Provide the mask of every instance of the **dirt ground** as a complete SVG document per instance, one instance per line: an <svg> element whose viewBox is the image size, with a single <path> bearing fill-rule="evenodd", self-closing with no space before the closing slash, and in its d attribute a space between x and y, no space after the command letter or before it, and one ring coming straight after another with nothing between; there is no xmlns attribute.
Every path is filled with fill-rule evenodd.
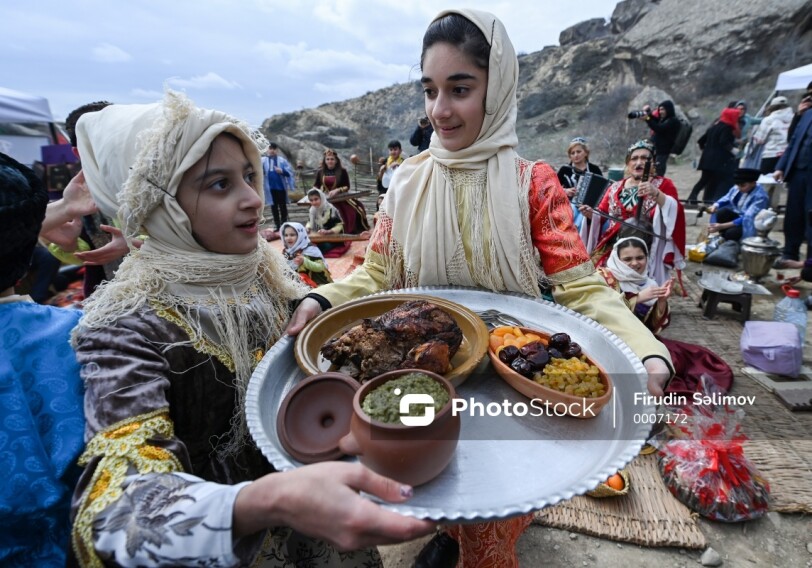
<svg viewBox="0 0 812 568"><path fill-rule="evenodd" d="M699 565L704 551L675 548L649 548L592 537L567 531L532 525L519 540L517 547L521 567L561 567L588 566L626 568L630 566L653 567L685 567ZM700 518L699 525L709 544L719 555L724 567L812 567L812 516L799 514L783 514L772 512L760 519L744 523L729 524L707 521ZM406 568L411 566L416 555L428 539L421 539L413 542L381 548L386 568ZM754 296L751 320L771 320L774 303L782 297L774 269L763 281L764 285L773 292L773 296ZM673 179L682 198L686 198L699 176L689 163L669 165L667 176ZM699 310L692 301L672 302L672 318L680 318L680 311ZM694 243L702 225L691 225L696 215L688 214L688 244ZM703 269L701 265L689 263L685 273L691 278L698 278L696 272ZM703 330L697 329L696 342L712 346L712 338L703 337ZM783 242L780 230L772 230L770 237ZM801 283L803 298L810 292L810 285ZM737 371L735 380L752 380ZM784 276L792 276L796 271L787 271ZM707 223L707 215L701 221ZM723 313L717 317L726 317Z"/></svg>

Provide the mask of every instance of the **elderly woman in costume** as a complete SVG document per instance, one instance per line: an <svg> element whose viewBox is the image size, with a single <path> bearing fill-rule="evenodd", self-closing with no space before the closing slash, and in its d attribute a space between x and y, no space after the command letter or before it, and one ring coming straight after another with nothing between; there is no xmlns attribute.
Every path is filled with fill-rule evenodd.
<svg viewBox="0 0 812 568"><path fill-rule="evenodd" d="M541 298L541 281L551 286L555 300L604 324L625 340L640 357L649 372L648 389L658 395L670 373L668 351L643 327L597 273L573 224L571 205L549 164L524 160L515 151L518 141L516 133L518 61L503 24L491 14L467 9L442 12L430 25L423 39L421 63L426 112L435 130L428 150L403 162L392 181L365 256L364 264L342 281L321 287L299 305L287 330L293 335L322 310L377 291L415 286L452 285L478 287L498 292L517 292ZM461 551L463 566L516 566L513 544L530 521L530 514L508 521L451 528L451 532L463 543Z"/></svg>
<svg viewBox="0 0 812 568"><path fill-rule="evenodd" d="M760 171L756 169L749 169L739 168L734 175L734 185L727 194L707 209L712 214L708 228L708 233L713 234L718 233L726 240L739 240L756 235L755 218L759 212L769 207L770 203L768 194L757 181L760 176Z"/></svg>
<svg viewBox="0 0 812 568"><path fill-rule="evenodd" d="M85 468L73 498L73 549L81 566L122 565L296 565L305 559L320 558L324 565L358 566L377 565L377 553L366 546L408 539L431 530L431 524L391 513L357 495L357 490L370 491L386 500L403 501L411 490L355 464L319 464L277 474L255 446L247 430L245 407L246 384L263 353L282 335L292 303L308 291L281 255L257 235L263 205L261 154L268 142L244 123L222 113L194 107L186 97L170 92L162 104L114 106L83 116L76 127L87 185L101 211L120 218L128 238L144 230L150 237L123 262L114 280L104 283L89 300L73 338L86 389L86 449L79 462ZM341 555L333 546L360 551Z"/></svg>
<svg viewBox="0 0 812 568"><path fill-rule="evenodd" d="M280 231L284 245L283 254L288 261L289 266L296 271L305 283L314 288L320 285L333 282L322 251L310 242L305 227L299 223L287 222L282 225Z"/></svg>
<svg viewBox="0 0 812 568"><path fill-rule="evenodd" d="M313 186L326 192L328 200L350 191L350 178L348 172L342 165L339 157L335 150L329 148L324 150L323 157ZM359 234L370 229L363 204L357 199L350 198L340 201L336 201L335 206L342 218L345 232L351 234Z"/></svg>
<svg viewBox="0 0 812 568"><path fill-rule="evenodd" d="M633 223L637 218L639 208L640 219L648 223L649 227L645 239L652 238L651 257L655 260L649 264L648 274L661 285L670 278L670 269L680 270L684 267L685 237L685 217L674 184L670 179L655 174L653 169L654 147L647 139L631 144L626 153L626 177L610 185L596 211L582 205L581 211L593 220L587 240L587 247L596 266L603 266L607 262L613 246L620 235L635 230L622 222ZM643 181L644 169L647 161L651 161L650 179Z"/></svg>

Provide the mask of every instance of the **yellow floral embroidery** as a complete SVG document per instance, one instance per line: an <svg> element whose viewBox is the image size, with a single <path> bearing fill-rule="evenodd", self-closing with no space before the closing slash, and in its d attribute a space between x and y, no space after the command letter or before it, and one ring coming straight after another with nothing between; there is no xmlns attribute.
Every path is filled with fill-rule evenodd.
<svg viewBox="0 0 812 568"><path fill-rule="evenodd" d="M92 502L99 498L103 493L107 491L111 480L111 475L106 471L102 471L101 475L97 481L94 485L88 497L88 502Z"/></svg>
<svg viewBox="0 0 812 568"><path fill-rule="evenodd" d="M136 423L126 425L111 432L104 433L103 436L110 439L114 439L123 437L128 435L140 428L141 424L136 422Z"/></svg>
<svg viewBox="0 0 812 568"><path fill-rule="evenodd" d="M151 306L156 312L158 316L174 324L183 329L192 342L193 348L200 353L208 354L217 358L230 372L235 372L235 367L233 359L227 350L203 337L198 337L191 328L175 310L165 307L154 301L150 301Z"/></svg>
<svg viewBox="0 0 812 568"><path fill-rule="evenodd" d="M164 460L171 459L172 455L171 453L155 446L144 446L138 450L139 455L146 459L151 460Z"/></svg>
<svg viewBox="0 0 812 568"><path fill-rule="evenodd" d="M88 444L78 463L85 467L95 458L101 458L82 498L72 532L72 544L78 560L82 566L102 567L102 563L96 554L92 538L92 525L97 515L121 496L123 482L130 468L135 468L140 474L151 473L166 473L183 470L182 463L171 453L147 442L152 439L166 439L174 437L174 427L166 408L117 423L95 435Z"/></svg>

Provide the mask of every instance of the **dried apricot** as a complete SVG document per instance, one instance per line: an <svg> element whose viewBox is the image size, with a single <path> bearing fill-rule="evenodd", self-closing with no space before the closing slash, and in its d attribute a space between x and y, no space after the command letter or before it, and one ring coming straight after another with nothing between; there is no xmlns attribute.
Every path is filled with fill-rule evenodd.
<svg viewBox="0 0 812 568"><path fill-rule="evenodd" d="M499 336L503 336L507 333L513 333L514 329L513 327L505 326L501 326L493 329L491 333L493 335Z"/></svg>
<svg viewBox="0 0 812 568"><path fill-rule="evenodd" d="M495 351L500 347L502 347L504 339L502 337L492 334L489 337L489 344L491 349Z"/></svg>
<svg viewBox="0 0 812 568"><path fill-rule="evenodd" d="M516 337L516 346L520 348L524 346L530 341L528 339L526 335L521 335Z"/></svg>

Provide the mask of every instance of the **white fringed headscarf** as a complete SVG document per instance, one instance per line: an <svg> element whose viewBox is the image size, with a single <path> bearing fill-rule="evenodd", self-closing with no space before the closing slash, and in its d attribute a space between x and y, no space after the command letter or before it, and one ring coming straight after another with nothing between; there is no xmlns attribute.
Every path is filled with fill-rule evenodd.
<svg viewBox="0 0 812 568"><path fill-rule="evenodd" d="M433 136L428 151L406 160L397 170L381 210L392 219L392 237L385 269L387 284L391 287L452 284L483 287L496 291L509 290L539 296L539 261L531 240L528 197L532 164L519 168L520 159L515 151L518 141L515 129L517 110L516 94L519 70L516 54L503 25L494 15L485 12L465 9L441 12L434 20L455 12L477 25L491 45L484 121L478 137L469 147L453 152L445 149L437 136ZM461 229L469 236L471 266L464 260L459 211L464 208L470 217Z"/></svg>
<svg viewBox="0 0 812 568"><path fill-rule="evenodd" d="M648 261L649 255L648 247L644 241L638 237L627 237L618 240L613 247L612 251L607 261L607 267L618 282L622 291L637 294L645 288L658 285L656 281L645 273L641 274L620 260L619 255L619 248L621 244L630 241L634 241L637 247L644 251ZM642 303L650 306L656 301L656 297Z"/></svg>
<svg viewBox="0 0 812 568"><path fill-rule="evenodd" d="M311 243L305 227L301 224L296 222L284 222L280 227L279 232L285 248L283 253L288 260L293 259L297 253L302 253L303 255L324 260L323 252L316 246ZM294 230L297 235L297 239L292 246L288 246L284 233L288 227Z"/></svg>
<svg viewBox="0 0 812 568"><path fill-rule="evenodd" d="M84 314L73 336L74 345L80 342L82 330L112 326L118 318L148 306L172 315L191 337L184 344L215 355L234 372L239 404L232 421L231 442L218 450L229 454L238 451L248 438L243 405L246 387L256 362L256 350L266 348L281 336L289 316L289 302L305 295L308 289L289 268L286 261L263 239L258 238L256 250L244 255L219 254L206 250L193 238L191 222L175 198L183 174L206 155L215 138L226 132L236 136L259 178L258 193L262 198L261 155L268 145L263 136L244 123L218 111L196 108L186 96L169 90L162 103L147 105L115 105L82 116L76 128L83 169L89 190L103 213L121 220L125 235L131 238L143 231L149 236L140 249L132 252L122 263L113 281L103 283L84 304Z"/></svg>

